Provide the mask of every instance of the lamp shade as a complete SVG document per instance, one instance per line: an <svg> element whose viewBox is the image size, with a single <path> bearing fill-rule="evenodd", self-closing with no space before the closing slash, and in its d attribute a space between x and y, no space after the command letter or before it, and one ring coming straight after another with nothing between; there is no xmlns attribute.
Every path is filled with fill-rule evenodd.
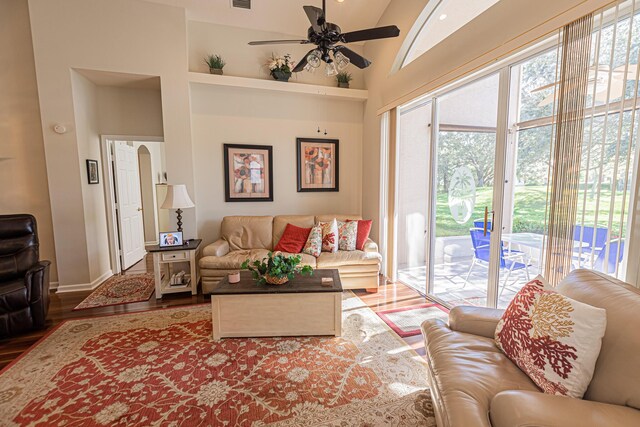
<svg viewBox="0 0 640 427"><path fill-rule="evenodd" d="M162 209L178 209L191 208L195 206L190 198L185 185L180 184L178 185L168 185L166 197L164 201L161 206Z"/></svg>

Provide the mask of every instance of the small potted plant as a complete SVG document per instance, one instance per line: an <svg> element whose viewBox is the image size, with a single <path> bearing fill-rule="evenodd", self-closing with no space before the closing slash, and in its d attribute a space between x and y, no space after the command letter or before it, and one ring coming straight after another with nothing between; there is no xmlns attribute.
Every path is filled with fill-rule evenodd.
<svg viewBox="0 0 640 427"><path fill-rule="evenodd" d="M336 75L336 79L338 84L338 87L344 88L348 88L350 87L349 83L353 78L351 74L347 72L343 71L341 72L340 72Z"/></svg>
<svg viewBox="0 0 640 427"><path fill-rule="evenodd" d="M299 255L289 256L285 256L280 252L269 252L267 257L260 261L251 262L250 258L244 261L241 268L251 271L254 279L256 280L258 285L268 284L279 285L284 284L293 279L296 274L300 274L313 275L313 269L309 265L301 266L302 257Z"/></svg>
<svg viewBox="0 0 640 427"><path fill-rule="evenodd" d="M220 55L214 54L210 54L204 58L204 62L209 66L210 73L212 74L223 75L223 67L227 64Z"/></svg>
<svg viewBox="0 0 640 427"><path fill-rule="evenodd" d="M291 60L291 56L287 54L281 57L274 54L273 53L271 57L266 64L270 71L270 74L275 80L287 82L292 75L292 71L295 66L295 62Z"/></svg>

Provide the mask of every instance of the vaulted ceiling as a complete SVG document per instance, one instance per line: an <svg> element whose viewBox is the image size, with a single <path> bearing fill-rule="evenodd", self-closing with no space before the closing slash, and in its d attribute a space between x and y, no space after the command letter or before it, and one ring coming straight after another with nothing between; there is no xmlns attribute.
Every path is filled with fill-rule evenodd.
<svg viewBox="0 0 640 427"><path fill-rule="evenodd" d="M299 36L305 38L309 23L303 11L302 6L307 5L322 6L322 0L251 0L252 6L251 10L235 8L231 6L232 0L145 0L147 1L186 8L188 20L201 21L232 26ZM334 0L326 0L328 21L339 25L344 32L374 27L391 0L345 0L341 2Z"/></svg>

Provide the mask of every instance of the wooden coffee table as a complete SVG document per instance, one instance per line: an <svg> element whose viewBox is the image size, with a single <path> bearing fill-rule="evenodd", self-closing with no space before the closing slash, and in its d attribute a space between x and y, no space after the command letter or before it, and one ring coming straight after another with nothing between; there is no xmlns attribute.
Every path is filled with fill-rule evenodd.
<svg viewBox="0 0 640 427"><path fill-rule="evenodd" d="M337 269L315 270L313 276L299 276L283 285L257 285L249 271L242 271L240 283L230 284L227 278L223 278L211 295L213 331L214 341L226 337L304 336L315 335L341 335L342 313L342 287ZM322 278L332 278L331 286L322 286Z"/></svg>

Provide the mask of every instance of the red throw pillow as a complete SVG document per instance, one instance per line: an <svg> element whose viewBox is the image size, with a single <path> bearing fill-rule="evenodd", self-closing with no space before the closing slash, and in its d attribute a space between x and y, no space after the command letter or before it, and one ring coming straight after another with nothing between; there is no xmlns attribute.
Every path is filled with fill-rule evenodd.
<svg viewBox="0 0 640 427"><path fill-rule="evenodd" d="M363 250L365 243L369 236L372 225L372 220L357 220L358 224L358 229L356 243L356 250ZM353 220L347 220L347 222L351 222Z"/></svg>
<svg viewBox="0 0 640 427"><path fill-rule="evenodd" d="M283 233L274 250L294 254L301 253L311 231L311 228L302 228L291 224L287 224Z"/></svg>

